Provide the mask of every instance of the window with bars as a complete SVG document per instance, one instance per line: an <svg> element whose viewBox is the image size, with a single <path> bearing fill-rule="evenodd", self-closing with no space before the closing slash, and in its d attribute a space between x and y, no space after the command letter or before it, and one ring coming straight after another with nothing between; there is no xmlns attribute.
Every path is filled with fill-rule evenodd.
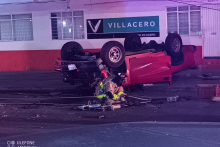
<svg viewBox="0 0 220 147"><path fill-rule="evenodd" d="M72 39L84 39L84 18L83 11L75 11L73 12L59 12L51 13L51 20L52 38L53 40L57 40Z"/></svg>
<svg viewBox="0 0 220 147"><path fill-rule="evenodd" d="M177 7L168 7L167 10L167 19L168 33L177 33L181 35L201 35L201 7L199 6L181 6Z"/></svg>
<svg viewBox="0 0 220 147"><path fill-rule="evenodd" d="M0 15L0 41L28 41L33 40L33 33L32 18L32 14L18 14L14 15Z"/></svg>

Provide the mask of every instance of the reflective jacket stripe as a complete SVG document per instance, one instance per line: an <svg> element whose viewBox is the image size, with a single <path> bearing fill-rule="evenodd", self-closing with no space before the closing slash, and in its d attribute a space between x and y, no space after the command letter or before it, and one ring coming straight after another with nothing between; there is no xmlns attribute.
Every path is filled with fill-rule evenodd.
<svg viewBox="0 0 220 147"><path fill-rule="evenodd" d="M113 100L117 100L118 95L116 94L114 94Z"/></svg>
<svg viewBox="0 0 220 147"><path fill-rule="evenodd" d="M102 82L101 81L100 86L103 90L103 88L104 86Z"/></svg>
<svg viewBox="0 0 220 147"><path fill-rule="evenodd" d="M122 95L123 94L125 93L123 92L119 92L118 94L114 94L113 100L117 100L117 97Z"/></svg>
<svg viewBox="0 0 220 147"><path fill-rule="evenodd" d="M120 95L124 94L124 92L120 92L119 91L118 96L122 96Z"/></svg>
<svg viewBox="0 0 220 147"><path fill-rule="evenodd" d="M107 96L104 94L102 95L98 95L97 98L99 99L101 99Z"/></svg>

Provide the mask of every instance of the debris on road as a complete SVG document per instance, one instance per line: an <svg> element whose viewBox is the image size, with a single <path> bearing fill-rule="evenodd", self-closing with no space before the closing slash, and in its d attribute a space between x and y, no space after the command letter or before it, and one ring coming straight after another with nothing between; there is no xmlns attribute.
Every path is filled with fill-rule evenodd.
<svg viewBox="0 0 220 147"><path fill-rule="evenodd" d="M78 106L78 109L84 110L89 109L89 110L92 109L96 109L101 107L101 104L90 104L86 105Z"/></svg>
<svg viewBox="0 0 220 147"><path fill-rule="evenodd" d="M148 84L143 84L143 87L152 86L154 86L154 84L150 84L152 83Z"/></svg>
<svg viewBox="0 0 220 147"><path fill-rule="evenodd" d="M173 97L168 97L167 100L169 102L175 102L179 100L179 96L175 96Z"/></svg>
<svg viewBox="0 0 220 147"><path fill-rule="evenodd" d="M105 114L104 116L103 114L99 116L99 119L104 118L105 118Z"/></svg>
<svg viewBox="0 0 220 147"><path fill-rule="evenodd" d="M146 104L146 108L147 107L158 109L161 107L159 106L152 105L159 101L159 104L167 102L175 102L179 100L180 98L177 94L177 96L170 97L166 97L154 99L155 98L150 98L144 97L146 98L137 97L129 95L127 95L126 102L126 104L119 103L111 104L107 104L103 105L99 104L91 104L90 100L87 105L78 106L78 109L82 110L86 110L97 109L104 111L106 110L110 110L114 111L115 109L119 109L123 107L124 106L141 106L141 104ZM153 104L150 104L151 103Z"/></svg>
<svg viewBox="0 0 220 147"><path fill-rule="evenodd" d="M147 102L151 102L152 98L146 98L148 97L143 98L134 96L128 95L129 98L131 98L144 101Z"/></svg>
<svg viewBox="0 0 220 147"><path fill-rule="evenodd" d="M42 115L36 114L36 115L32 117L32 119L37 118L44 117L48 117L46 115Z"/></svg>
<svg viewBox="0 0 220 147"><path fill-rule="evenodd" d="M210 74L203 74L196 77L203 79L204 80L210 80L219 79L220 77L220 76L213 76Z"/></svg>
<svg viewBox="0 0 220 147"><path fill-rule="evenodd" d="M97 104L99 103L92 104L91 101L88 101L88 103L84 105L78 106L77 108L81 110L89 110L93 109L94 110L98 109L103 111L107 110L111 110L114 111L115 109L119 109L123 107L132 106L140 106L142 104L146 104L150 102L152 100L148 98L143 98L127 95L124 101L116 102L111 104L107 103L103 104Z"/></svg>

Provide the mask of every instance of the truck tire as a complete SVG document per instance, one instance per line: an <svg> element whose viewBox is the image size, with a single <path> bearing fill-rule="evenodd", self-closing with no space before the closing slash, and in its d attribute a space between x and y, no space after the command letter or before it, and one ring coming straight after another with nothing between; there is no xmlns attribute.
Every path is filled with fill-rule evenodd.
<svg viewBox="0 0 220 147"><path fill-rule="evenodd" d="M182 51L182 40L180 36L181 35L179 35L176 33L171 33L173 34L169 34L166 38L165 43L165 50L169 56L170 55L172 57L177 57L181 55Z"/></svg>
<svg viewBox="0 0 220 147"><path fill-rule="evenodd" d="M63 45L61 49L61 59L66 60L71 60L71 57L75 55L84 55L84 52L82 47L79 43L72 41L73 42L68 42Z"/></svg>
<svg viewBox="0 0 220 147"><path fill-rule="evenodd" d="M185 59L184 54L182 51L178 57L171 57L171 65L173 66L177 66L183 63Z"/></svg>
<svg viewBox="0 0 220 147"><path fill-rule="evenodd" d="M123 63L125 59L125 50L122 44L116 41L110 41L106 43L105 43L102 48L101 51L100 56L104 63L108 66L114 68L116 68L123 64Z"/></svg>
<svg viewBox="0 0 220 147"><path fill-rule="evenodd" d="M140 37L138 35L134 34L135 35L130 35L126 37L124 43L125 51L136 51L140 49L142 45Z"/></svg>

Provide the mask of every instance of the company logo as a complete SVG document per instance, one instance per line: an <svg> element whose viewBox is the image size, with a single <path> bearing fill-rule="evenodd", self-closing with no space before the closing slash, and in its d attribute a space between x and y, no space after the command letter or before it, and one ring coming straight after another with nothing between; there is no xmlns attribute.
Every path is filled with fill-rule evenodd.
<svg viewBox="0 0 220 147"><path fill-rule="evenodd" d="M97 32L102 20L99 20L98 23L94 26L92 22L89 20L88 22L93 32L96 33Z"/></svg>
<svg viewBox="0 0 220 147"><path fill-rule="evenodd" d="M150 22L150 23L147 21L143 21L145 22L139 21L141 22L130 22L124 23L126 22L114 23L106 23L108 24L108 28L111 29L119 28L117 29L122 28L127 28L131 27L129 28L134 27L154 27L155 26L155 22L153 21Z"/></svg>
<svg viewBox="0 0 220 147"><path fill-rule="evenodd" d="M136 34L142 37L158 37L160 36L159 23L159 16L146 16L142 17L130 17L114 18L94 19L88 19L87 22L87 38L90 39L97 39L116 38L125 38L126 36Z"/></svg>
<svg viewBox="0 0 220 147"><path fill-rule="evenodd" d="M90 34L98 34L103 33L103 19L88 19L87 22L87 33Z"/></svg>

